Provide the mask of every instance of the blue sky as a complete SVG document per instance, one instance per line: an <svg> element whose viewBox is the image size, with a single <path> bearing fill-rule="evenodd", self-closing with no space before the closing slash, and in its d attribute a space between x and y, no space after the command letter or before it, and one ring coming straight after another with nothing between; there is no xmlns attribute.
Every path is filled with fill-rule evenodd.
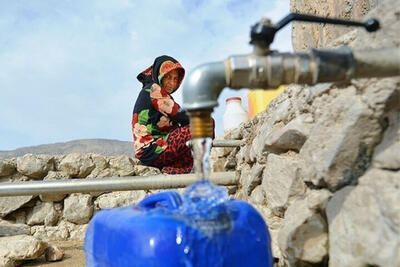
<svg viewBox="0 0 400 267"><path fill-rule="evenodd" d="M90 138L103 138L130 141L132 137L130 125L132 108L141 87L136 78L137 74L152 64L155 57L164 54L173 56L184 66L188 74L195 66L211 61L225 60L229 55L249 53L252 49L248 43L250 26L265 16L276 22L289 12L289 1L267 0L255 0L247 1L235 0L207 1L203 0L159 1L140 1L130 0L96 1L16 0L12 1L0 0L0 150L9 150L21 147ZM246 90L237 91L224 90L219 99L220 106L216 109L213 115L217 123L217 135L222 133L222 120L225 98L235 95L243 96L243 105L247 108ZM273 48L283 51L291 51L290 25L285 30L278 33ZM173 95L178 103L182 104L181 89Z"/></svg>

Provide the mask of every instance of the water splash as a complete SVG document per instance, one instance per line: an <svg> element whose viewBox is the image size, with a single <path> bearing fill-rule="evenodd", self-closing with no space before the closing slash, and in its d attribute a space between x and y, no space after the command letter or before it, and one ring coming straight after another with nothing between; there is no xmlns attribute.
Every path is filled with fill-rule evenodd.
<svg viewBox="0 0 400 267"><path fill-rule="evenodd" d="M231 219L226 204L229 199L227 189L213 184L207 180L201 180L187 187L183 195L183 203L179 210L179 213L184 216L191 225L203 231L207 236L211 237L215 233L220 231L229 229L231 226Z"/></svg>
<svg viewBox="0 0 400 267"><path fill-rule="evenodd" d="M194 167L195 173L199 178L201 180L206 180L209 178L210 170L210 166L209 162L210 154L212 143L212 139L210 138L196 138L191 141L193 141L194 161Z"/></svg>

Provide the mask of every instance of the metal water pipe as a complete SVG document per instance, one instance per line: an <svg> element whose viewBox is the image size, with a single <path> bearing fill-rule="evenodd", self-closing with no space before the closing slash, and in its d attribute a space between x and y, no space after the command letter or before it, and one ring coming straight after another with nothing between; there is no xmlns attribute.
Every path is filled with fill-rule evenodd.
<svg viewBox="0 0 400 267"><path fill-rule="evenodd" d="M165 175L143 176L117 177L96 178L88 179L70 179L42 181L8 182L0 183L0 197L9 196L34 195L44 194L67 193L80 193L101 192L118 191L137 190L164 189L183 188L197 181L198 177L194 174L182 174L178 175ZM210 174L209 180L215 184L228 186L229 185L238 185L238 178L234 172L216 172Z"/></svg>
<svg viewBox="0 0 400 267"><path fill-rule="evenodd" d="M251 28L251 43L254 47L253 53L246 55L232 56L222 62L215 62L202 65L194 69L186 80L183 87L183 108L188 111L191 121L192 138L212 137L213 133L211 114L213 110L218 104L217 99L223 88L228 87L235 89L247 88L252 89L272 89L284 84L296 83L301 84L313 84L325 82L349 81L354 78L385 77L400 76L400 47L354 51L347 47L342 47L338 49L325 50L313 49L307 52L299 53L280 53L270 50L270 44L273 42L276 32L293 20L365 27L368 32L379 30L379 22L373 18L363 23L318 17L300 14L291 13L274 26L269 20L263 19Z"/></svg>

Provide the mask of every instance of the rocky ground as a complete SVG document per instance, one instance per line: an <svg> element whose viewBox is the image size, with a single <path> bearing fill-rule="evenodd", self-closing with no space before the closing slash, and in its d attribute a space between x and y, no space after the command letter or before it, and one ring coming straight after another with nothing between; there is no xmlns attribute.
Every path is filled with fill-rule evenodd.
<svg viewBox="0 0 400 267"><path fill-rule="evenodd" d="M46 259L44 255L34 260L28 261L21 265L22 266L48 267L78 267L85 266L85 254L83 248L83 241L56 241L52 243L63 251L64 255L61 261L51 262L46 261Z"/></svg>

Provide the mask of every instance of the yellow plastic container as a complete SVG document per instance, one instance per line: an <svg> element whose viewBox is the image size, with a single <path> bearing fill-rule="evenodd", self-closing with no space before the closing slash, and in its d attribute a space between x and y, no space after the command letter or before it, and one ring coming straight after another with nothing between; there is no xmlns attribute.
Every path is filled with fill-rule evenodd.
<svg viewBox="0 0 400 267"><path fill-rule="evenodd" d="M248 93L248 100L249 116L250 120L252 118L257 114L261 112L266 110L268 104L275 98L280 94L283 92L286 87L287 86L283 85L275 89L267 89L269 90L257 89L249 90Z"/></svg>

